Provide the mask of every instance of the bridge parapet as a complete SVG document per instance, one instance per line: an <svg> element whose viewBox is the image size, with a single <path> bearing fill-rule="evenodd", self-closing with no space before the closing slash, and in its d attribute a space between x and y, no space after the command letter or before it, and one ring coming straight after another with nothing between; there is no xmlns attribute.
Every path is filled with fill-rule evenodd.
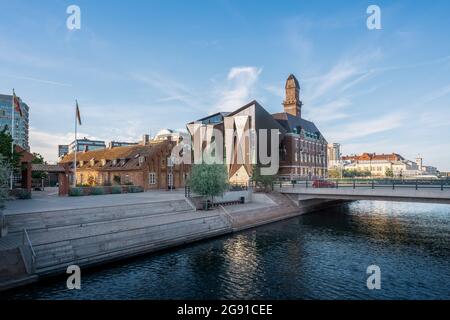
<svg viewBox="0 0 450 320"><path fill-rule="evenodd" d="M379 184L375 185L359 184L355 183L344 185L337 185L330 187L314 187L310 184L292 184L286 183L279 185L274 185L274 188L281 193L290 194L299 194L299 200L316 199L356 200L369 200L392 201L420 202L431 203L439 203L450 204L450 186L444 185L417 185L413 184L405 185L383 185Z"/></svg>

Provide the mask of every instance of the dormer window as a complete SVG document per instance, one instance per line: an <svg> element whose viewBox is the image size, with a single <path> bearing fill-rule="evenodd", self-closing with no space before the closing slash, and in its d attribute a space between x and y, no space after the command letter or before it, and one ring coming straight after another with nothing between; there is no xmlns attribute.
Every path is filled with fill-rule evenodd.
<svg viewBox="0 0 450 320"><path fill-rule="evenodd" d="M79 167L82 167L84 165L84 161L79 161Z"/></svg>
<svg viewBox="0 0 450 320"><path fill-rule="evenodd" d="M112 161L112 165L115 166L117 165L117 159L115 159Z"/></svg>
<svg viewBox="0 0 450 320"><path fill-rule="evenodd" d="M142 165L145 161L145 157L144 156L140 156L139 159L139 165Z"/></svg>
<svg viewBox="0 0 450 320"><path fill-rule="evenodd" d="M102 159L101 162L101 166L105 166L106 164L106 159Z"/></svg>
<svg viewBox="0 0 450 320"><path fill-rule="evenodd" d="M94 166L95 164L95 159L94 158L90 160L90 166Z"/></svg>

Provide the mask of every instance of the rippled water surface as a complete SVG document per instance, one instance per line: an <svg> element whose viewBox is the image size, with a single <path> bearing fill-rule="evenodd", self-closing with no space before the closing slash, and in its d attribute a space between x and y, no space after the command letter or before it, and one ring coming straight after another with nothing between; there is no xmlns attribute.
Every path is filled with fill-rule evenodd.
<svg viewBox="0 0 450 320"><path fill-rule="evenodd" d="M4 299L195 299L401 299L450 299L450 206L444 205L416 204L361 201L261 227L244 232L122 262L99 269L84 271L82 275L82 290L70 291L65 288L65 278L57 278L0 295ZM371 291L366 288L367 267L374 264L381 268L381 290Z"/></svg>

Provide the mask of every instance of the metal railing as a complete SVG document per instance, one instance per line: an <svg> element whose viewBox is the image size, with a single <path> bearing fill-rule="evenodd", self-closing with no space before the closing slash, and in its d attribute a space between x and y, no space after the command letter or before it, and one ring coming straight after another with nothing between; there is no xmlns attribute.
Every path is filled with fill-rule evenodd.
<svg viewBox="0 0 450 320"><path fill-rule="evenodd" d="M23 232L23 237L22 242L23 246L27 247L30 249L32 261L33 264L33 266L36 260L36 254L34 250L33 246L30 240L27 230L24 227Z"/></svg>
<svg viewBox="0 0 450 320"><path fill-rule="evenodd" d="M186 185L185 188L185 198L190 198L191 196L191 190L190 186Z"/></svg>
<svg viewBox="0 0 450 320"><path fill-rule="evenodd" d="M223 212L226 219L230 225L232 228L234 224L234 218L235 217L231 216L231 214L221 205L218 206L222 209L222 213Z"/></svg>
<svg viewBox="0 0 450 320"><path fill-rule="evenodd" d="M450 190L450 180L446 179L436 180L388 180L382 179L378 180L374 179L331 179L327 180L317 180L313 181L309 180L299 181L301 180L283 181L274 182L274 187L285 188L318 188L316 189L325 188L336 188L334 189L350 188L354 189L361 188L368 188L372 189L383 188L389 188L393 190L405 188L418 190L429 189L437 189L443 191Z"/></svg>

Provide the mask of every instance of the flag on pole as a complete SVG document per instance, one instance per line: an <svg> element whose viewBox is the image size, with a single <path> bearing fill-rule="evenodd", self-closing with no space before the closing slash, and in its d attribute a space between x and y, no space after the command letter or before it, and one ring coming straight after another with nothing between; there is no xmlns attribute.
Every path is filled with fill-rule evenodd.
<svg viewBox="0 0 450 320"><path fill-rule="evenodd" d="M16 95L14 89L13 90L13 102L15 111L17 111L19 113L20 117L23 117L23 115L20 105L20 101L18 97Z"/></svg>
<svg viewBox="0 0 450 320"><path fill-rule="evenodd" d="M80 113L78 103L76 100L76 114L77 120L80 126L81 125L82 125Z"/></svg>

